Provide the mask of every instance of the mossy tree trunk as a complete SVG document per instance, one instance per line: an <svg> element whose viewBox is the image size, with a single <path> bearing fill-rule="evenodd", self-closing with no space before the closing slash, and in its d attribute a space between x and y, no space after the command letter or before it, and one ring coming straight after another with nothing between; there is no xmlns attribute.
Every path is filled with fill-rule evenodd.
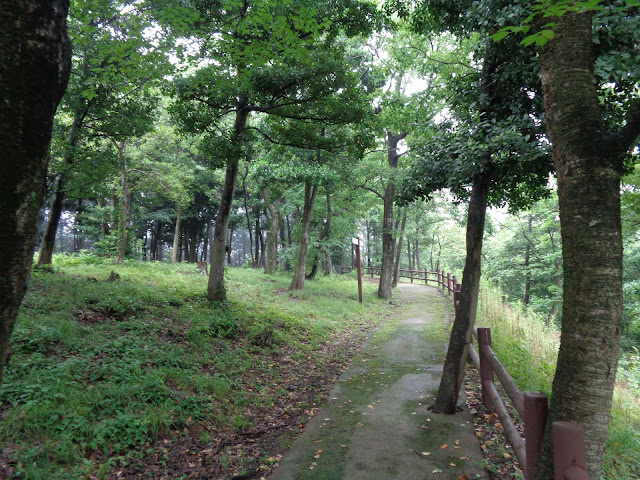
<svg viewBox="0 0 640 480"><path fill-rule="evenodd" d="M305 180L305 200L301 221L301 235L296 265L294 271L294 276L288 290L300 290L304 288L304 283L306 271L306 265L309 243L309 233L314 204L318 188L318 184L313 184L311 180Z"/></svg>
<svg viewBox="0 0 640 480"><path fill-rule="evenodd" d="M211 246L211 266L207 290L207 298L211 301L226 301L226 291L224 285L224 275L228 234L228 228L231 215L232 204L236 186L240 159L244 150L244 138L248 116L250 111L246 105L246 101L241 94L241 100L236 112L233 136L233 151L227 160L225 179L221 200L216 218L213 239Z"/></svg>

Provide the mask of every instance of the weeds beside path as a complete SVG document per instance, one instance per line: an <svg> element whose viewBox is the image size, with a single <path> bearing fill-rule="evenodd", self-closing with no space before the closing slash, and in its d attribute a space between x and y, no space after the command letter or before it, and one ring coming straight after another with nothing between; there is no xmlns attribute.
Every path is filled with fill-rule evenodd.
<svg viewBox="0 0 640 480"><path fill-rule="evenodd" d="M330 393L329 404L312 419L284 457L270 480L381 480L464 479L487 478L478 441L470 415L466 410L456 416L436 415L427 410L439 383L448 335L444 324L447 302L436 289L410 284L401 284L402 306L375 332Z"/></svg>
<svg viewBox="0 0 640 480"><path fill-rule="evenodd" d="M204 295L207 280L189 264L171 265L152 262L129 262L116 266L107 260L89 256L59 257L51 271L35 272L12 338L14 352L0 392L0 479L121 479L152 478L156 480L261 478L276 461L279 442L289 432L298 432L322 400L362 341L388 310L387 304L374 298L374 285L365 285L366 305L358 304L355 280L334 275L307 283L303 292L287 292L287 274L269 276L251 269L230 269L228 277L229 306L209 303ZM116 283L106 281L112 269L121 277Z"/></svg>

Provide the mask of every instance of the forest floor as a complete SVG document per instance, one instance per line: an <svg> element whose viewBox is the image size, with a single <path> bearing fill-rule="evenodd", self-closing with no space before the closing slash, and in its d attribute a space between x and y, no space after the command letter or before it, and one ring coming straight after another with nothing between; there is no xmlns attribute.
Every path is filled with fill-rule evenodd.
<svg viewBox="0 0 640 480"><path fill-rule="evenodd" d="M406 439L393 444L403 452L388 461L417 465L427 478L476 478L469 474L487 468L490 480L522 478L499 434L500 422L471 402L476 424L452 416L449 432L436 429L437 419L427 411L439 379L448 333L445 317L450 300L431 288L402 284L391 305L375 297L376 283L365 283L365 304L358 304L353 277L334 276L316 279L299 292L287 292L288 275L267 276L251 269L230 269L228 286L231 302L226 306L215 306L202 297L206 279L191 266L136 262L116 267L108 261L89 257L63 258L52 271L35 272L12 341L15 352L0 391L0 479L203 479L240 480L268 478L276 465L289 462L288 448L315 428L328 435L341 417L346 430L312 440L312 453L298 462L308 472L318 472L350 454L373 468L382 456L373 445L389 447L389 432L404 432ZM457 430L476 435L467 441L485 454L484 462L462 450L467 442ZM358 443L366 429L372 428L376 442ZM122 276L119 282L105 281L113 268ZM385 410L399 417L386 428ZM468 384L469 401L475 401L475 381ZM346 478L359 478L351 470Z"/></svg>

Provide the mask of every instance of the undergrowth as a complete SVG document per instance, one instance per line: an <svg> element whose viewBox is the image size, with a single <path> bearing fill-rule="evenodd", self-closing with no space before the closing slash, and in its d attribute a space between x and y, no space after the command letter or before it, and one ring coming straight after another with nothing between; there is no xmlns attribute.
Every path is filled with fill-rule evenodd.
<svg viewBox="0 0 640 480"><path fill-rule="evenodd" d="M484 283L480 296L476 325L484 327L491 327L492 347L496 354L517 383L521 391L542 392L550 396L560 338L559 329L553 325L546 326L544 318L531 312L525 312L520 305L505 305L502 301L502 295L499 289ZM603 480L625 480L640 479L640 415L640 358L636 349L633 354L624 354L619 363L618 379L613 400L608 442L603 463Z"/></svg>
<svg viewBox="0 0 640 480"><path fill-rule="evenodd" d="M262 395L257 377L276 386L281 374L279 365L263 361L266 356L285 349L294 358L308 358L317 348L341 332L354 332L364 325L379 321L387 305L373 296L375 285L365 284L365 305L358 304L355 281L334 276L306 282L304 291L287 292L290 277L246 269L229 269L227 276L228 305L212 304L205 299L206 277L196 273L195 265L142 262L126 262L118 266L94 256L55 257L53 270L34 271L12 338L14 352L0 388L0 440L3 445L0 463L10 465L14 478L33 479L107 477L114 464L138 460L161 439L199 423L210 430L249 427L251 420L244 413L251 407L275 401ZM120 275L120 281L107 282L111 269ZM264 331L271 332L265 343Z"/></svg>

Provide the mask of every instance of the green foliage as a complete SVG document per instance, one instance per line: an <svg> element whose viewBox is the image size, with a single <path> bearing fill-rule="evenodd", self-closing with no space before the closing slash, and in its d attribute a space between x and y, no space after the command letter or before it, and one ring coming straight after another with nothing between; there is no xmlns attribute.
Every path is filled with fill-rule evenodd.
<svg viewBox="0 0 640 480"><path fill-rule="evenodd" d="M251 339L267 325L274 330L277 346L305 358L335 334L354 331L379 317L385 305L374 300L373 286L366 285L368 303L364 307L355 302L357 289L352 279L320 279L303 292L292 295L285 293L288 280L285 276L264 276L251 270L231 270L228 282L230 304L224 309L203 299L205 280L186 266L126 261L117 267L102 257L91 255L55 256L55 274L35 271L12 341L15 350L0 393L5 410L0 432L6 459L17 462L18 474L25 478L74 478L109 475L114 462L130 462L144 450L153 449L160 438L173 442L177 432L195 425L208 425L220 429L249 427L252 420L245 413L248 407L261 405L271 393L259 394L250 371L262 371L268 349L254 346ZM276 385L283 372L276 362L260 375L266 385ZM105 282L112 268L121 276L118 282Z"/></svg>
<svg viewBox="0 0 640 480"><path fill-rule="evenodd" d="M545 327L544 320L537 315L525 312L518 306L509 306L502 303L500 290L484 283L478 311L478 326L490 327L492 335L492 347L522 391L537 391L550 395L559 341L559 330L554 326ZM640 456L640 361L637 349L632 354L623 356L619 364L617 385L614 395L609 434L603 465L603 479L614 480L626 480L637 477L640 473L640 466L637 460Z"/></svg>

